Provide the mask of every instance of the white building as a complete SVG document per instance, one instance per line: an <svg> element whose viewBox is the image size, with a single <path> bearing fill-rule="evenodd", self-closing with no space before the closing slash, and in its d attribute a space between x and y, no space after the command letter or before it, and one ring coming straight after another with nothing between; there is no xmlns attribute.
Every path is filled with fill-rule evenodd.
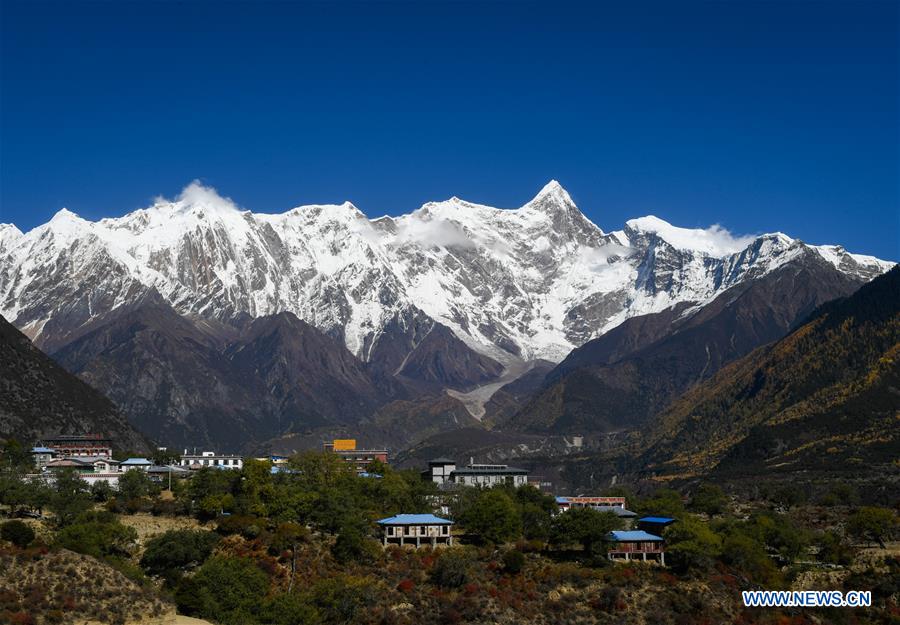
<svg viewBox="0 0 900 625"><path fill-rule="evenodd" d="M462 468L457 468L450 472L450 482L463 485L488 487L503 484L509 484L517 487L527 485L528 470L503 465L483 464L470 464Z"/></svg>
<svg viewBox="0 0 900 625"><path fill-rule="evenodd" d="M445 458L437 458L428 463L429 468L421 473L423 478L434 483L441 484L449 481L451 473L456 469L456 465L455 461Z"/></svg>
<svg viewBox="0 0 900 625"><path fill-rule="evenodd" d="M518 487L528 484L528 470L509 466L504 464L476 464L472 462L463 468L457 468L455 462L446 458L439 458L429 462L429 468L421 473L423 478L444 486L458 485L491 487L496 485L507 484Z"/></svg>
<svg viewBox="0 0 900 625"><path fill-rule="evenodd" d="M205 467L215 467L239 469L243 467L243 461L241 456L233 455L217 454L212 451L204 451L199 454L189 454L186 449L180 461L180 466L192 469L199 469Z"/></svg>

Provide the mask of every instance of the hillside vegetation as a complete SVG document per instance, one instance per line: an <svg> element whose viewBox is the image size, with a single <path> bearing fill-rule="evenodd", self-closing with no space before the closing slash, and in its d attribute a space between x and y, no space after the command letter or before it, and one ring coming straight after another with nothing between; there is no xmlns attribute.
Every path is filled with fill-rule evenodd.
<svg viewBox="0 0 900 625"><path fill-rule="evenodd" d="M685 475L712 471L723 476L804 470L871 472L896 471L900 450L900 268L895 268L846 298L823 305L807 322L783 339L758 350L722 370L714 379L687 392L662 415L650 438L650 446L640 459L652 471Z"/></svg>

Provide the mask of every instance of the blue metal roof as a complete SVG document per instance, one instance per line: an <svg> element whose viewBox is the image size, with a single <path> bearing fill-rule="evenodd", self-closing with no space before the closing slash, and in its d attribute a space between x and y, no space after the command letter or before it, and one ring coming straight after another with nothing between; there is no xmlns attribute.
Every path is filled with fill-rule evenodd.
<svg viewBox="0 0 900 625"><path fill-rule="evenodd" d="M438 517L432 514L399 514L394 516L376 521L380 525L423 525L446 524L453 524L452 521Z"/></svg>
<svg viewBox="0 0 900 625"><path fill-rule="evenodd" d="M648 516L648 517L639 518L638 522L644 522L658 524L666 524L670 523L675 522L675 518L665 517Z"/></svg>
<svg viewBox="0 0 900 625"><path fill-rule="evenodd" d="M664 539L640 530L635 531L613 531L608 534L608 539L617 542L660 542Z"/></svg>
<svg viewBox="0 0 900 625"><path fill-rule="evenodd" d="M151 461L145 458L129 458L119 464L123 465L152 465Z"/></svg>
<svg viewBox="0 0 900 625"><path fill-rule="evenodd" d="M557 504L568 503L568 497L558 496L555 499Z"/></svg>
<svg viewBox="0 0 900 625"><path fill-rule="evenodd" d="M51 448L45 447L33 447L31 451L31 453L55 453L55 450Z"/></svg>

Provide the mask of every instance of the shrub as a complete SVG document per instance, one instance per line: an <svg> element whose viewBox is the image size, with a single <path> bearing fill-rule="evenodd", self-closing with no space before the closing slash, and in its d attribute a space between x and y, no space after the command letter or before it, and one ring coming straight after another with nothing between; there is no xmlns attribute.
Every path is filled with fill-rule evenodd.
<svg viewBox="0 0 900 625"><path fill-rule="evenodd" d="M898 524L896 515L891 509L875 507L862 507L848 519L847 529L849 533L860 541L869 542L876 542L884 549L886 540L889 540L895 535Z"/></svg>
<svg viewBox="0 0 900 625"><path fill-rule="evenodd" d="M226 623L238 623L250 620L247 616L257 613L268 590L269 582L267 575L254 565L251 560L244 558L216 556L210 559L201 567L193 578L180 585L175 597L181 609L200 614L207 618Z"/></svg>
<svg viewBox="0 0 900 625"><path fill-rule="evenodd" d="M525 562L525 556L521 551L515 550L509 550L503 556L503 568L506 573L513 575L520 573L524 566Z"/></svg>
<svg viewBox="0 0 900 625"><path fill-rule="evenodd" d="M378 546L370 539L365 536L362 531L354 525L347 525L341 529L331 550L334 557L338 562L345 563L354 561L361 562L370 562L377 556Z"/></svg>
<svg viewBox="0 0 900 625"><path fill-rule="evenodd" d="M171 583L180 572L188 568L200 565L208 559L219 539L218 535L208 531L178 530L172 530L155 537L148 542L143 556L140 561L140 565L148 575L164 576Z"/></svg>
<svg viewBox="0 0 900 625"><path fill-rule="evenodd" d="M560 514L553 519L551 530L551 541L558 545L565 545L573 543L581 544L587 555L591 555L595 548L600 546L605 537L609 532L622 527L622 521L611 512L601 512L588 508L575 508Z"/></svg>
<svg viewBox="0 0 900 625"><path fill-rule="evenodd" d="M712 516L723 513L727 509L728 500L722 489L719 486L711 484L701 484L694 493L690 503L691 509Z"/></svg>
<svg viewBox="0 0 900 625"><path fill-rule="evenodd" d="M78 517L75 523L63 528L58 534L56 540L57 545L70 550L100 558L115 556L128 556L137 538L137 533L133 528L122 525L112 512L87 512Z"/></svg>
<svg viewBox="0 0 900 625"><path fill-rule="evenodd" d="M245 538L249 539L253 539L259 536L265 528L265 520L256 517L245 515L231 515L218 517L216 532L225 535L239 534Z"/></svg>
<svg viewBox="0 0 900 625"><path fill-rule="evenodd" d="M307 625L321 622L318 612L306 599L296 594L282 593L276 595L267 601L262 610L262 621L274 625Z"/></svg>
<svg viewBox="0 0 900 625"><path fill-rule="evenodd" d="M462 510L459 516L459 521L467 532L484 541L498 544L517 539L522 535L522 519L516 504L508 494L499 488L485 490L473 491L474 500Z"/></svg>
<svg viewBox="0 0 900 625"><path fill-rule="evenodd" d="M376 599L374 589L366 579L344 576L338 576L330 578L322 579L316 582L311 589L309 595L312 603L318 612L322 623L356 623L360 621L358 614L362 608L373 605Z"/></svg>
<svg viewBox="0 0 900 625"><path fill-rule="evenodd" d="M27 547L35 538L35 533L26 523L16 520L5 522L0 528L0 538L8 541L21 548Z"/></svg>
<svg viewBox="0 0 900 625"><path fill-rule="evenodd" d="M460 551L451 549L444 552L434 565L430 573L430 579L433 584L447 588L457 588L461 587L468 582L469 578L468 574L469 558Z"/></svg>

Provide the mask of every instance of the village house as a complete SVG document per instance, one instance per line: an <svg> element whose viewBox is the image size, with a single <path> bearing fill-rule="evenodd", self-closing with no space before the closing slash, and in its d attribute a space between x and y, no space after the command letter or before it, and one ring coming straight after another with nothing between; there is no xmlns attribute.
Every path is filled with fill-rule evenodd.
<svg viewBox="0 0 900 625"><path fill-rule="evenodd" d="M105 482L114 487L117 485L120 474L118 462L110 458L85 458L58 458L47 463L42 469L41 475L49 481L54 481L56 473L68 469L74 470L81 479L92 485L98 482Z"/></svg>
<svg viewBox="0 0 900 625"><path fill-rule="evenodd" d="M111 439L98 434L86 434L82 435L58 435L44 438L36 446L55 451L53 456L57 458L86 457L112 457L112 450Z"/></svg>
<svg viewBox="0 0 900 625"><path fill-rule="evenodd" d="M526 485L528 481L528 470L509 466L504 464L476 464L472 462L464 467L458 468L455 462L446 458L438 458L429 462L429 468L421 473L423 478L446 488L458 485L473 486L484 486L489 487L502 484L509 484L517 487Z"/></svg>
<svg viewBox="0 0 900 625"><path fill-rule="evenodd" d="M457 484L476 486L492 486L502 484L509 484L517 487L527 485L528 470L513 467L503 464L470 464L463 468L454 470L450 476L450 481Z"/></svg>
<svg viewBox="0 0 900 625"><path fill-rule="evenodd" d="M453 540L451 530L453 525L452 521L438 517L432 514L400 514L377 521L383 531L383 536L382 540L385 547L391 544L419 547L423 545L428 545L435 547L442 545L452 546Z"/></svg>
<svg viewBox="0 0 900 625"><path fill-rule="evenodd" d="M609 512L626 521L626 525L636 518L637 514L629 510L625 506L625 497L619 497L569 496L556 496L556 502L560 512L575 508L590 508L599 512Z"/></svg>
<svg viewBox="0 0 900 625"><path fill-rule="evenodd" d="M649 516L640 518L637 522L637 528L653 535L661 536L666 527L677 521L673 518L669 517Z"/></svg>
<svg viewBox="0 0 900 625"><path fill-rule="evenodd" d="M35 467L40 470L44 468L47 464L55 458L56 454L56 450L46 447L40 446L36 446L31 449L31 454L33 461Z"/></svg>
<svg viewBox="0 0 900 625"><path fill-rule="evenodd" d="M665 565L665 556L664 541L662 537L650 534L642 530L633 530L629 531L611 531L606 538L608 545L607 555L610 560L623 560L627 562L636 560L657 562L661 565Z"/></svg>
<svg viewBox="0 0 900 625"><path fill-rule="evenodd" d="M193 453L189 454L186 448L178 465L192 470L196 470L205 467L214 467L236 469L242 468L243 464L243 459L241 456L229 454L218 454L212 451L204 451L199 454Z"/></svg>
<svg viewBox="0 0 900 625"><path fill-rule="evenodd" d="M146 472L154 464L149 459L134 457L133 458L129 458L119 464L121 472L132 470L141 470Z"/></svg>
<svg viewBox="0 0 900 625"><path fill-rule="evenodd" d="M437 484L442 484L449 481L451 473L456 469L456 465L455 461L447 458L436 458L428 462L428 469L421 472L423 479L428 481L432 481Z"/></svg>
<svg viewBox="0 0 900 625"><path fill-rule="evenodd" d="M352 464L355 470L359 474L366 473L368 465L376 461L384 464L388 464L388 451L385 449L358 449L356 439L334 439L333 441L323 443L323 451L334 453L341 457L347 463Z"/></svg>
<svg viewBox="0 0 900 625"><path fill-rule="evenodd" d="M59 472L67 469L71 469L78 473L84 473L93 472L94 468L91 462L77 458L59 458L50 461L44 466L44 470L50 472Z"/></svg>

